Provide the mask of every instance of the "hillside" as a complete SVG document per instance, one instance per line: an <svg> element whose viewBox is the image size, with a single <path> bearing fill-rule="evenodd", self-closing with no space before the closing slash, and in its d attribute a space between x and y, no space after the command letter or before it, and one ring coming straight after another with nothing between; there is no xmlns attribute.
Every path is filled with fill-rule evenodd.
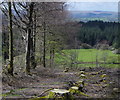
<svg viewBox="0 0 120 100"><path fill-rule="evenodd" d="M97 20L110 21L110 22L113 21L111 22L116 21L117 23L118 19L118 13L116 12L100 11L71 11L70 13L70 17L72 20L76 20L81 21L79 20L84 21L93 20Z"/></svg>

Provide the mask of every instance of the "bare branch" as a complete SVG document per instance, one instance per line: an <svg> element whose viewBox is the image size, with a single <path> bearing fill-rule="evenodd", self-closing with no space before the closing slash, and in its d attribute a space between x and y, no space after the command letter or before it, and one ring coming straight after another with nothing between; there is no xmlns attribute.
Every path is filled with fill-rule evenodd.
<svg viewBox="0 0 120 100"><path fill-rule="evenodd" d="M23 19L20 15L17 9L16 8L15 3L13 1L13 6L16 13L20 19L23 23L28 24L27 22L23 20Z"/></svg>
<svg viewBox="0 0 120 100"><path fill-rule="evenodd" d="M4 9L1 9L1 10L4 14L4 15L8 17L8 16Z"/></svg>
<svg viewBox="0 0 120 100"><path fill-rule="evenodd" d="M26 9L27 7L28 6L21 4L23 3L18 2L20 3L17 4Z"/></svg>

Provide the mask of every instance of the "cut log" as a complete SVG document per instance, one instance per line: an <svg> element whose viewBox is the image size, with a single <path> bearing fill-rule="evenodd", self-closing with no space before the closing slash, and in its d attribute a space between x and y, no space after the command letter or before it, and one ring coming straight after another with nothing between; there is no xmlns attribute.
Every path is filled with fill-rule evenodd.
<svg viewBox="0 0 120 100"><path fill-rule="evenodd" d="M71 87L71 89L78 90L80 88L76 86L72 86L74 87Z"/></svg>
<svg viewBox="0 0 120 100"><path fill-rule="evenodd" d="M80 78L86 78L86 77L83 73L82 75L81 73Z"/></svg>
<svg viewBox="0 0 120 100"><path fill-rule="evenodd" d="M54 89L50 91L57 94L64 94L69 93L69 91L65 89Z"/></svg>
<svg viewBox="0 0 120 100"><path fill-rule="evenodd" d="M56 100L58 98L60 98L64 100L69 100L73 99L73 97L70 92L69 90L63 89L54 89L50 91L48 96L46 97L49 98L54 98Z"/></svg>

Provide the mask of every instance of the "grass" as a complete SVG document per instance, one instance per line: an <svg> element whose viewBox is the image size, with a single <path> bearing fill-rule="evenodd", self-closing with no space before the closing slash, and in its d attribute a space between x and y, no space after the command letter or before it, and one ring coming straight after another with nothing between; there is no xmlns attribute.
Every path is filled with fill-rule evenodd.
<svg viewBox="0 0 120 100"><path fill-rule="evenodd" d="M112 53L112 51L108 50L104 50L90 49L79 49L81 50L77 50L78 54L78 61L89 62L96 62L96 58L97 58L99 62L104 62L105 59L107 62L116 61L117 63L118 59L117 61L118 57L118 55ZM115 59L112 59L113 58Z"/></svg>
<svg viewBox="0 0 120 100"><path fill-rule="evenodd" d="M96 57L99 63L100 62L104 63L104 61L107 63L116 63L120 62L120 55L112 53L113 52L109 50L105 50L89 49L70 49L68 50L63 50L58 53L55 54L55 66L61 66L61 68L64 67L74 66L79 67L94 67L96 66L95 61L96 63ZM25 54L21 54L23 55L16 56L14 59L14 66L16 71L18 69L16 68L21 68L20 71L21 69L24 70L25 66ZM119 67L119 64L100 64L100 66L113 67ZM38 52L36 52L36 60L37 64L38 64L42 63L40 62L40 58L42 54L41 54ZM71 64L76 62L94 62L94 64L90 63L91 64ZM50 54L45 54L48 55L47 57L46 55L46 60L48 64L49 67L49 55Z"/></svg>
<svg viewBox="0 0 120 100"><path fill-rule="evenodd" d="M89 49L73 49L69 50L64 50L60 53L58 54L57 52L56 56L56 60L55 58L56 63L65 65L66 64L73 62L96 62L96 58L98 62L100 62L105 63L103 62L110 63L116 63L120 62L120 55L112 53L113 52L109 50L105 50ZM111 67L113 66L118 67L118 64L101 64L101 66ZM90 66L94 67L97 65L95 64L78 64L78 66L84 66L88 67Z"/></svg>

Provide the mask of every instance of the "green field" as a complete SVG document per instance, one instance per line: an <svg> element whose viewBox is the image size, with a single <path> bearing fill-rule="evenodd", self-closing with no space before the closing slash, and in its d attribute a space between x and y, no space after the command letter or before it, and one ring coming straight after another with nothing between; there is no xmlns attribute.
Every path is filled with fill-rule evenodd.
<svg viewBox="0 0 120 100"><path fill-rule="evenodd" d="M82 63L82 62L86 63L84 62L88 63L88 62L92 64L78 64L81 66L95 66L96 59L98 61L96 62L107 63L118 63L120 60L119 61L120 57L119 57L120 55L112 53L113 52L109 50L105 50L89 49L72 49L70 50L64 50L60 53L57 53L55 59L56 57L55 61L56 63L65 65L66 63L67 65L71 63L71 62L75 63L74 62ZM109 66L113 67L120 66L117 64L105 64L105 66ZM104 65L102 64L101 64L102 66ZM91 63L93 62L94 64Z"/></svg>
<svg viewBox="0 0 120 100"><path fill-rule="evenodd" d="M56 52L54 61L55 65L53 66L58 67L67 67L71 66L84 67L95 67L96 65L96 57L98 62L102 62L103 64L99 64L99 66L112 67L119 67L120 64L104 64L104 61L106 63L116 63L120 62L120 55L118 55L111 52L113 51L108 50L104 50L88 49L72 49L70 50L63 50L58 52L60 53L57 53ZM14 57L14 62L15 70L19 65L19 69L20 68L24 69L23 68L25 65L25 54L21 55ZM36 52L36 61L38 65L41 64L42 66L42 62L40 62L40 56L41 56L43 55L38 52ZM49 62L50 60L49 56L49 52L46 57L46 62L48 67L50 63ZM88 63L85 62L90 62ZM83 63L81 64L78 63ZM73 63L75 64L72 64Z"/></svg>

